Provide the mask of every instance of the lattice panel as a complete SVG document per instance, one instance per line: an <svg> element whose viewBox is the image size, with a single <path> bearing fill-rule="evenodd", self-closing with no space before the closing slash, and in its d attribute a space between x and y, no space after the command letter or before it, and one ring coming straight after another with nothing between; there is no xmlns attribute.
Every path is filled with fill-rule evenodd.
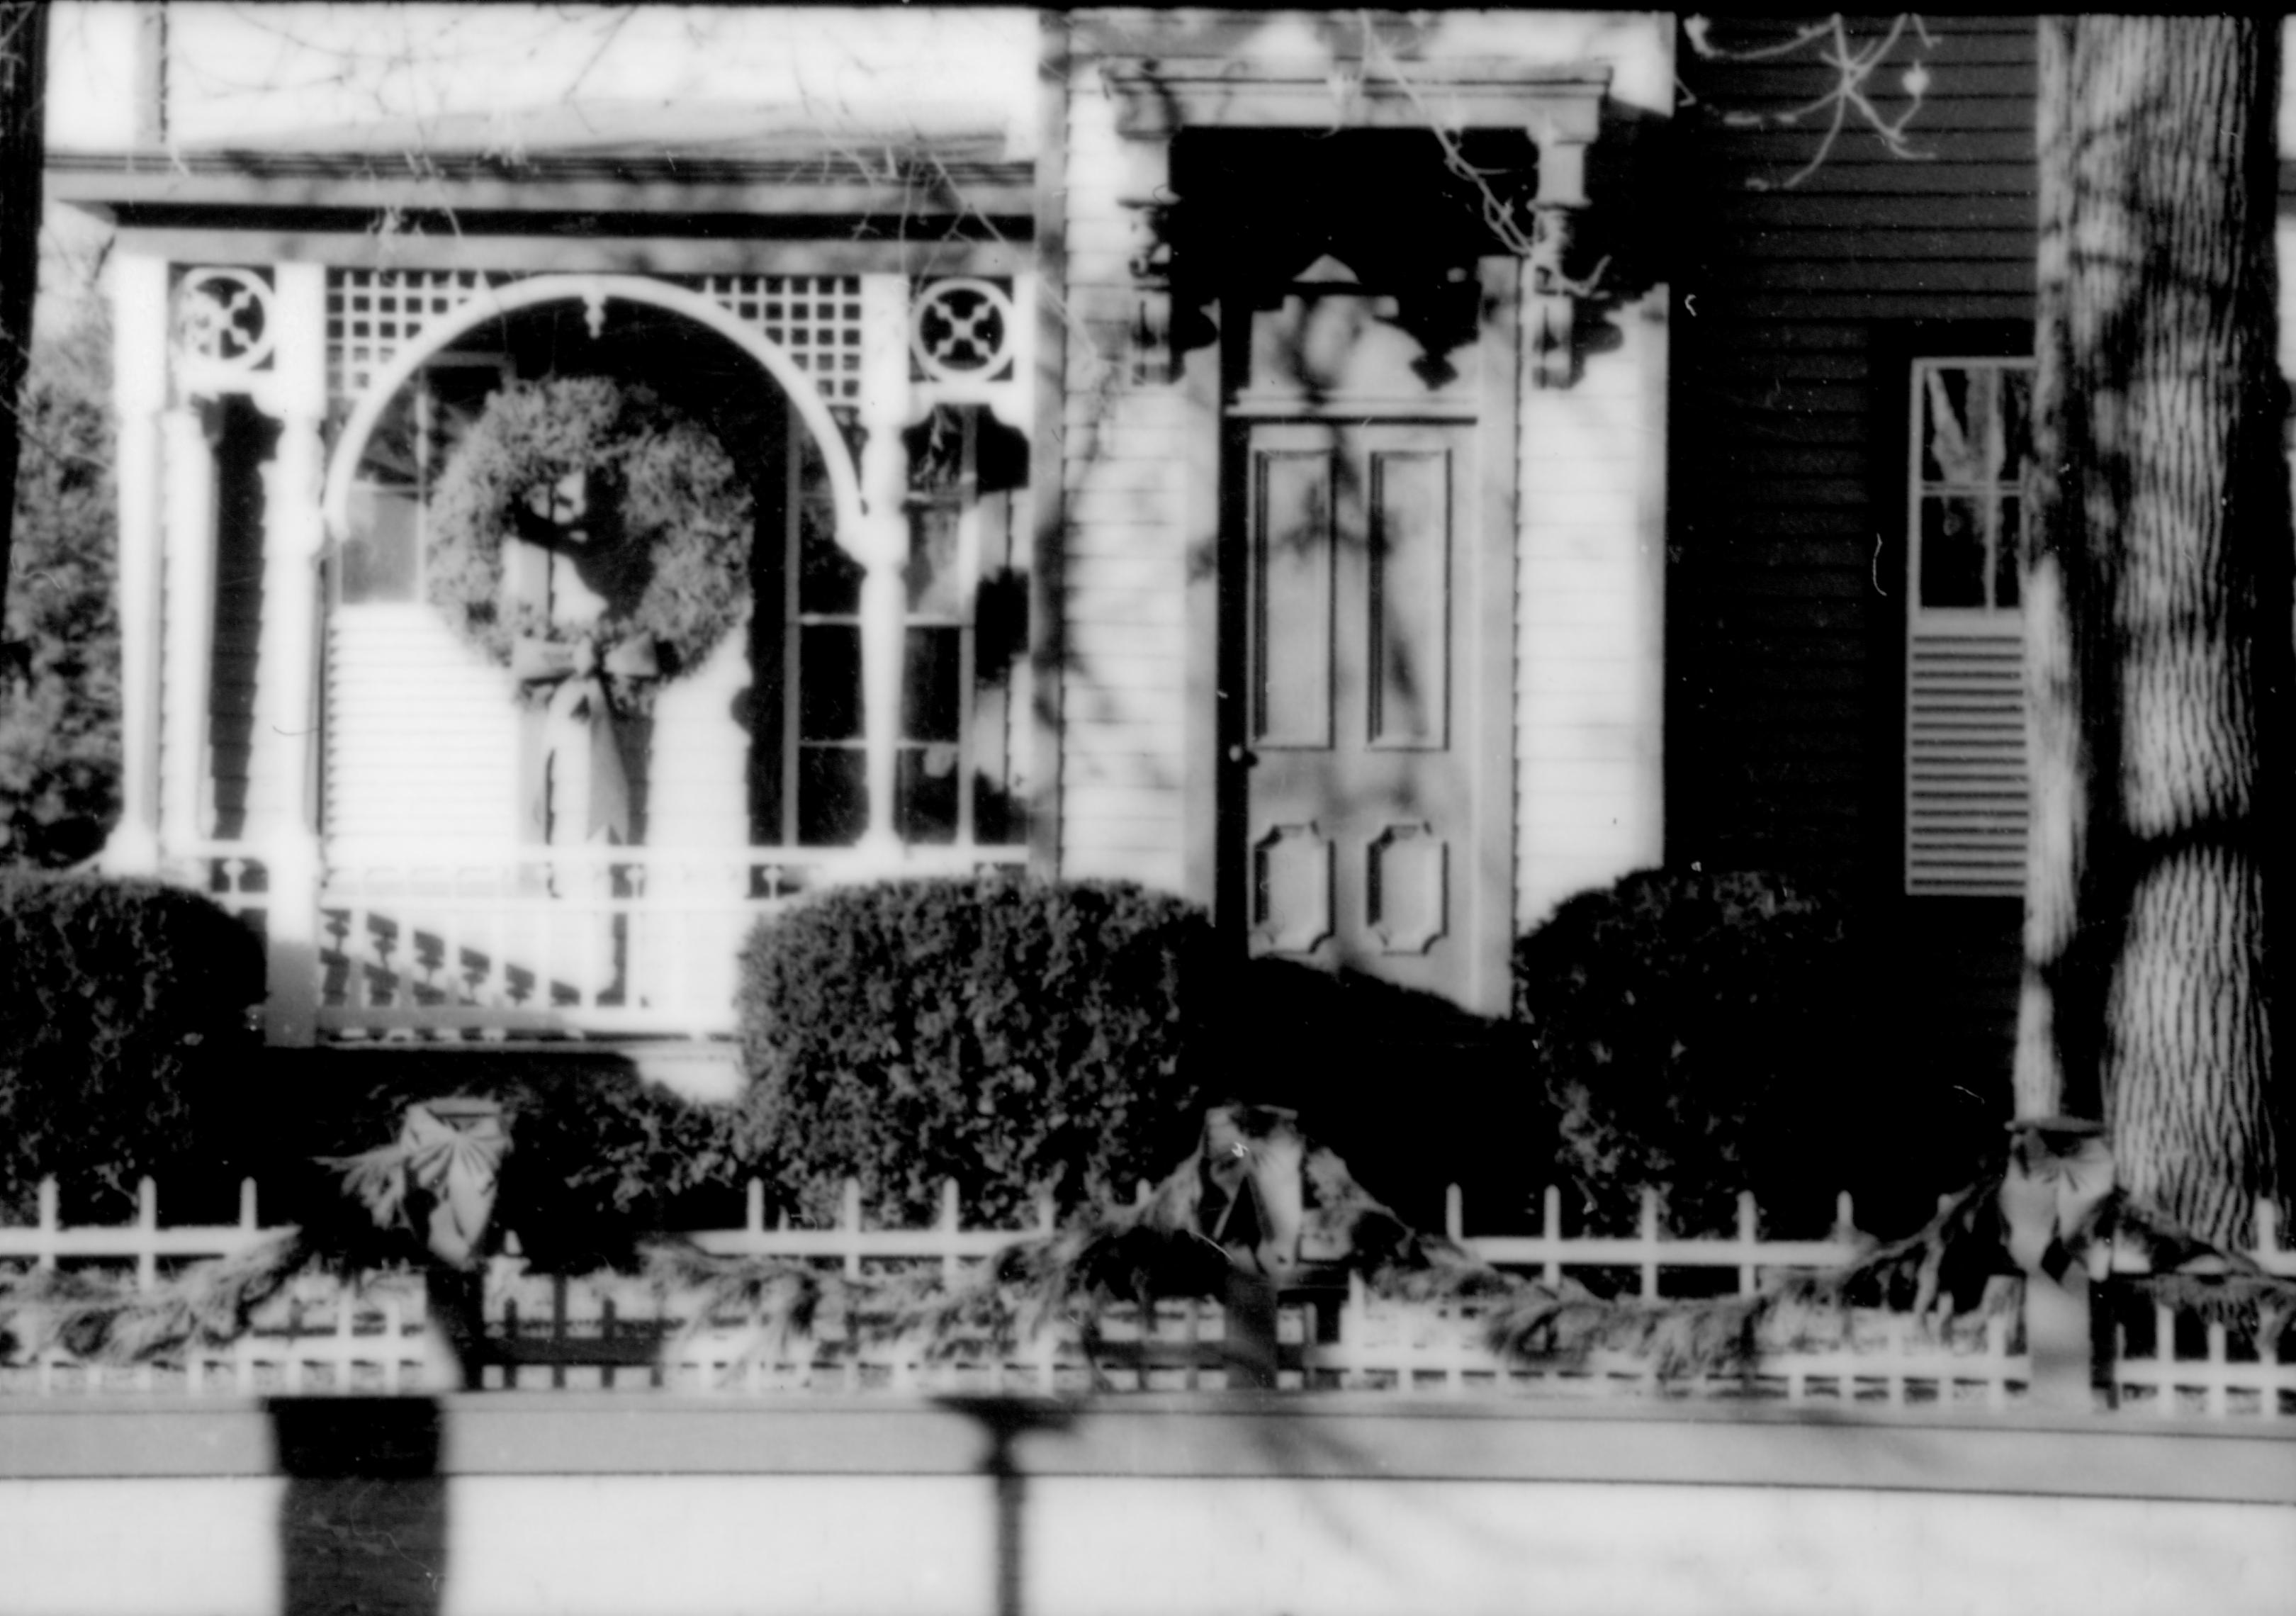
<svg viewBox="0 0 2296 1616"><path fill-rule="evenodd" d="M356 400L398 354L430 324L455 310L484 286L502 285L523 276L499 271L338 269L329 273L328 332L331 391L337 399ZM851 276L782 276L746 275L682 278L671 283L707 297L781 347L816 381L825 401L835 406L858 403L861 371L861 301L858 278Z"/></svg>
<svg viewBox="0 0 2296 1616"><path fill-rule="evenodd" d="M391 360L430 323L453 312L484 286L500 285L516 277L503 272L461 270L390 270L335 269L328 275L327 327L331 397L347 401L358 399Z"/></svg>
<svg viewBox="0 0 2296 1616"><path fill-rule="evenodd" d="M855 276L704 276L688 283L777 344L816 381L826 403L856 405L860 397L862 340L860 283Z"/></svg>

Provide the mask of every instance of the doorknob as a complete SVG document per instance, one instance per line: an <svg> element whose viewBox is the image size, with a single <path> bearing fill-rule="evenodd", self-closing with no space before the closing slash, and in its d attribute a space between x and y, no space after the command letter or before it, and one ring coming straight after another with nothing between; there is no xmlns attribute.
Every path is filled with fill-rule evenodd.
<svg viewBox="0 0 2296 1616"><path fill-rule="evenodd" d="M1241 744L1233 744L1227 750L1227 760L1234 764L1248 767L1257 764L1258 755Z"/></svg>

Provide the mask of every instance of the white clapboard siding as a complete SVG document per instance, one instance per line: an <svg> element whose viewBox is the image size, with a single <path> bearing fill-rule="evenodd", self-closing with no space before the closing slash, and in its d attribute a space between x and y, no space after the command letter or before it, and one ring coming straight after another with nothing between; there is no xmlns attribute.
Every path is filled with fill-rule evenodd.
<svg viewBox="0 0 2296 1616"><path fill-rule="evenodd" d="M521 722L509 673L460 641L434 607L418 603L340 607L329 616L324 811L328 838L502 845L519 833Z"/></svg>
<svg viewBox="0 0 2296 1616"><path fill-rule="evenodd" d="M2021 630L2017 614L1916 614L1909 636L1906 738L1906 890L1909 894L2020 895L2023 888L2028 817L2028 783Z"/></svg>

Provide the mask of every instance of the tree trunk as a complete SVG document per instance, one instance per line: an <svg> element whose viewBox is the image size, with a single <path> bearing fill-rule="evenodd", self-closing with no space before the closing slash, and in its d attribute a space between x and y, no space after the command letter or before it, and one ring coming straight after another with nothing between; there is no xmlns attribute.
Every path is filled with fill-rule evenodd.
<svg viewBox="0 0 2296 1616"><path fill-rule="evenodd" d="M0 434L0 622L4 622L12 554L13 499L20 447L16 410L30 347L41 219L47 4L12 0L0 5L0 402L9 413Z"/></svg>
<svg viewBox="0 0 2296 1616"><path fill-rule="evenodd" d="M2026 598L2034 815L2015 1087L2021 1117L2065 1112L2105 1121L2123 1185L2143 1202L2221 1243L2249 1244L2257 1198L2282 1199L2290 1138L2289 1086L2274 1070L2275 955L2267 947L2267 889L2278 883L2274 826L2286 833L2286 725L2296 654L2284 384L2277 371L2274 238L2279 45L2276 21L2081 17L2046 19L2041 25L2039 315Z"/></svg>

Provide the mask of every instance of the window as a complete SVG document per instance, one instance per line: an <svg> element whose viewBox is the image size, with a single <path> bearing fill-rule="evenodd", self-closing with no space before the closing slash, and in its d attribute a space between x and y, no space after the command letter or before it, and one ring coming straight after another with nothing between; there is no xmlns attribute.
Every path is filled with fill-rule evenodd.
<svg viewBox="0 0 2296 1616"><path fill-rule="evenodd" d="M902 570L901 680L891 823L901 841L913 844L1010 845L1026 837L1020 812L1019 744L1027 715L1025 523L1027 444L977 406L940 407L909 434L908 557ZM825 479L796 473L783 582L781 807L767 815L782 841L804 846L851 845L870 822L864 677L864 569L836 544Z"/></svg>
<svg viewBox="0 0 2296 1616"><path fill-rule="evenodd" d="M2028 809L2021 619L2018 596L2025 516L2021 480L2029 449L2032 362L2021 358L1923 358L1911 366L1908 536L1905 890L1910 894L2016 895L2022 891Z"/></svg>

